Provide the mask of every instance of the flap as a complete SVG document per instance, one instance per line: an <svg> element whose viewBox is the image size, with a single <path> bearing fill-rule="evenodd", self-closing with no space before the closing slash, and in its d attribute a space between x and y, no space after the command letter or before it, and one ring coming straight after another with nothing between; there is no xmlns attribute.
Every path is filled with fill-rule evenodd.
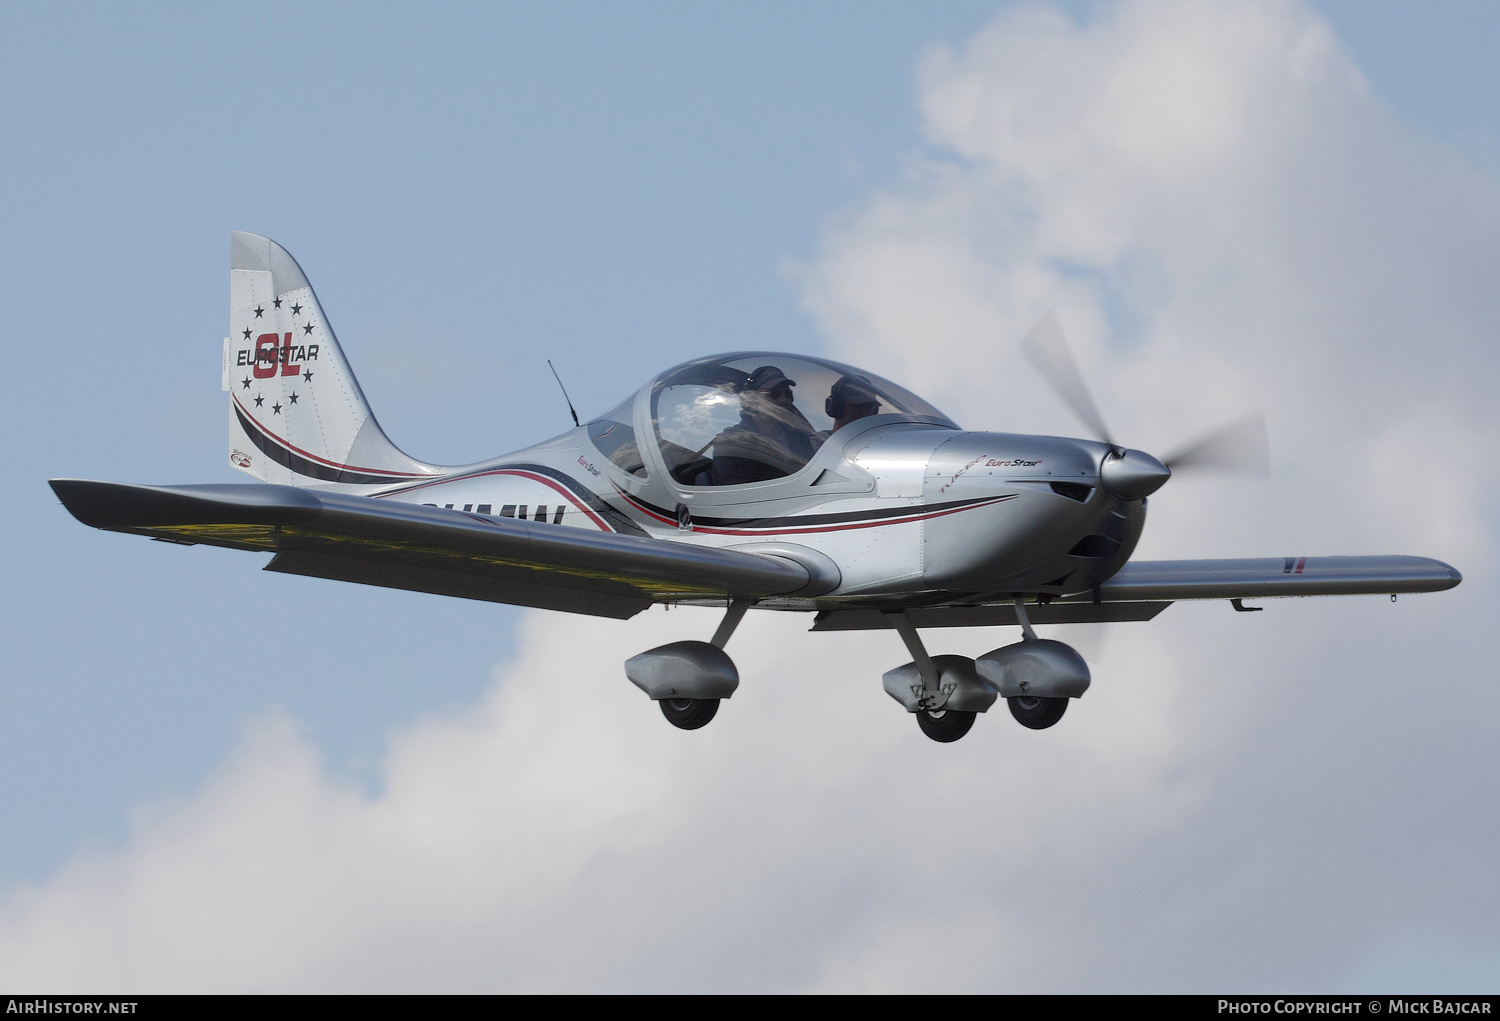
<svg viewBox="0 0 1500 1021"><path fill-rule="evenodd" d="M1105 602L1100 604L1054 601L1044 604L1027 604L1027 616L1032 624L1052 624L1139 621L1151 620L1168 606L1171 602ZM917 628L1013 626L1019 623L1013 603L969 606L940 606L912 607L905 612ZM890 615L873 609L838 609L819 612L811 631L871 630L893 628Z"/></svg>

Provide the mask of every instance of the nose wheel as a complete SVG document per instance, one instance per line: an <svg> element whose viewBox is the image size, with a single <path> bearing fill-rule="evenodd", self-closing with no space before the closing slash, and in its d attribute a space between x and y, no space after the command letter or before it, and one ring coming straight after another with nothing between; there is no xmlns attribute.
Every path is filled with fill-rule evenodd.
<svg viewBox="0 0 1500 1021"><path fill-rule="evenodd" d="M719 707L720 699L663 698L658 701L664 716L672 724L680 729L691 730L703 727L713 719Z"/></svg>
<svg viewBox="0 0 1500 1021"><path fill-rule="evenodd" d="M969 732L978 713L953 710L942 710L932 711L920 710L914 714L923 733L934 741L945 743L957 741Z"/></svg>

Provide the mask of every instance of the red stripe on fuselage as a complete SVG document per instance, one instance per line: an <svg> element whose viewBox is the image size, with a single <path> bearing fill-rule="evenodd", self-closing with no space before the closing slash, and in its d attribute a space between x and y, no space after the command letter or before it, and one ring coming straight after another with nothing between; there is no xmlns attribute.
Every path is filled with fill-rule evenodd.
<svg viewBox="0 0 1500 1021"><path fill-rule="evenodd" d="M232 394L232 399L248 420L268 438L304 458L337 469L365 474L389 476L395 478L427 478L425 474L396 471L392 470L357 467L325 459L301 449L266 429L238 399L237 395Z"/></svg>
<svg viewBox="0 0 1500 1021"><path fill-rule="evenodd" d="M1007 495L966 506L928 512L921 511L869 521L801 527L752 529L735 529L693 524L689 531L706 534L742 536L757 536L819 533L894 525L935 518L991 505L1013 499L1013 495ZM677 522L653 511L617 487L616 491L636 509L656 521L676 527Z"/></svg>

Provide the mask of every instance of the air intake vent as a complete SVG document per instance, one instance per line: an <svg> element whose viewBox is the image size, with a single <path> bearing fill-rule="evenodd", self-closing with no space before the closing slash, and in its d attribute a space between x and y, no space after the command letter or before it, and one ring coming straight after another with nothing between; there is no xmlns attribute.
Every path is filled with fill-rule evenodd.
<svg viewBox="0 0 1500 1021"><path fill-rule="evenodd" d="M1053 491L1059 495L1082 503L1088 500L1093 491L1091 486L1078 483L1053 481L1050 485Z"/></svg>
<svg viewBox="0 0 1500 1021"><path fill-rule="evenodd" d="M1088 536L1075 545L1069 552L1069 556L1089 558L1107 558L1114 555L1119 549L1121 545L1120 541L1098 534Z"/></svg>

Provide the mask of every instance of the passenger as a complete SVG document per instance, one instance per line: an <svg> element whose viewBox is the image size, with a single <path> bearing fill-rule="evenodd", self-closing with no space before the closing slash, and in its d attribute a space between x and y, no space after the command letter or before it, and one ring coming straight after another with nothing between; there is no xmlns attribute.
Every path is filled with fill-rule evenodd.
<svg viewBox="0 0 1500 1021"><path fill-rule="evenodd" d="M806 464L821 441L808 421L795 406L792 389L796 384L775 365L757 367L737 388L742 410L740 422L717 435L713 442L714 457L710 480L715 486L736 485L779 478L795 473Z"/></svg>
<svg viewBox="0 0 1500 1021"><path fill-rule="evenodd" d="M867 378L857 375L844 375L834 383L825 402L825 412L834 420L832 432L836 432L851 422L878 414L881 403L874 387Z"/></svg>

